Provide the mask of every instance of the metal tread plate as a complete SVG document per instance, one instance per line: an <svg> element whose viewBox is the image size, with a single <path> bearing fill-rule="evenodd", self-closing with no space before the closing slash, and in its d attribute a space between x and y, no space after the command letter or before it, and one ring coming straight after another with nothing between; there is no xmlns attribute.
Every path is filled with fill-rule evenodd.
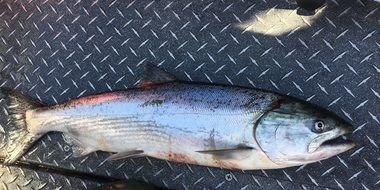
<svg viewBox="0 0 380 190"><path fill-rule="evenodd" d="M25 189L32 189L36 190L45 189L53 189L57 190L64 189L86 189L99 186L101 182L90 180L92 179L82 179L74 176L70 176L54 173L44 171L36 170L32 168L28 168L9 166L0 165L0 178L1 182L0 185L0 189L4 190Z"/></svg>
<svg viewBox="0 0 380 190"><path fill-rule="evenodd" d="M72 158L70 148L59 133L51 133L40 140L22 160L111 178L144 180L158 186L176 189L283 189L379 189L379 151L378 147L380 106L380 15L378 6L374 1L352 0L332 1L312 15L303 12L293 3L281 0L261 1L213 1L209 0L197 1L186 0L180 1L161 0L133 1L107 0L103 1L23 0L12 1L0 0L0 86L11 87L49 104L53 104L96 93L132 88L140 78L141 64L150 62L158 65L184 80L245 86L266 89L300 98L331 110L352 123L357 127L353 137L359 144L354 150L321 162L282 170L234 171L168 162L151 158L136 158L110 162L106 161L107 153L96 153L80 158ZM2 127L6 130L6 117L2 114ZM88 182L87 189L100 184ZM52 180L41 178L41 183Z"/></svg>

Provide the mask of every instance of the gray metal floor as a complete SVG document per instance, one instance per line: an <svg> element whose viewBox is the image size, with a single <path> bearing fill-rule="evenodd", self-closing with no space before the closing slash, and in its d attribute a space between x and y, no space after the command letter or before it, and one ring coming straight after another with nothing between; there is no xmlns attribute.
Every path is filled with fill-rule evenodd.
<svg viewBox="0 0 380 190"><path fill-rule="evenodd" d="M90 189L109 179L139 179L163 187L175 189L340 189L380 189L380 152L378 148L380 133L380 14L379 5L372 1L356 0L329 1L327 6L312 15L296 9L296 4L280 0L241 1L237 0L172 1L168 0L106 0L102 1L22 0L12 1L0 0L0 86L12 87L44 102L52 104L91 94L134 87L140 76L142 63L154 63L184 80L237 85L267 89L297 97L329 109L354 124L356 128L353 138L359 143L355 149L322 162L283 170L247 171L234 171L168 162L151 158L137 158L118 161L106 162L107 153L92 154L83 158L72 158L70 146L62 140L61 134L51 133L38 142L22 160L54 168L64 168L66 172L56 173L34 168L1 167L0 172L0 188L42 189L67 188ZM6 130L6 118L1 114L2 127ZM83 172L76 176L70 172Z"/></svg>

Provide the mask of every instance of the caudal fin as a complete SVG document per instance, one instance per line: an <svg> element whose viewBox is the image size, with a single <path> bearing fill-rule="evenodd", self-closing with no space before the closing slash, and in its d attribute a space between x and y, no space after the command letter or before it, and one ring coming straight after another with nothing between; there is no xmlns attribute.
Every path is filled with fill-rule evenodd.
<svg viewBox="0 0 380 190"><path fill-rule="evenodd" d="M6 127L4 131L3 143L0 149L0 156L4 158L4 162L9 164L15 162L19 158L27 151L34 141L38 139L42 135L36 134L30 134L27 128L27 124L25 118L25 114L27 110L38 108L43 106L43 104L30 98L25 96L18 92L12 89L6 88L0 88L0 95L1 99L5 100L6 106L6 110L8 114L8 122Z"/></svg>

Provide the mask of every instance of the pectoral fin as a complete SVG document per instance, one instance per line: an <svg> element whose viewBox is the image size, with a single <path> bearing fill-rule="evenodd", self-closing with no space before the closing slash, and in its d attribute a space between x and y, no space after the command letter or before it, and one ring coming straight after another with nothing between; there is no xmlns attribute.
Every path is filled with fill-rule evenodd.
<svg viewBox="0 0 380 190"><path fill-rule="evenodd" d="M175 81L176 79L174 76L167 72L163 70L156 66L149 64L145 64L144 66L144 70L142 78L139 83L138 86L138 87L143 88L148 88L155 85L164 83L171 82Z"/></svg>
<svg viewBox="0 0 380 190"><path fill-rule="evenodd" d="M211 154L221 159L243 159L248 157L251 153L251 152L255 150L253 147L245 146L239 146L235 148L223 149L208 150L196 151L196 152L204 154Z"/></svg>
<svg viewBox="0 0 380 190"><path fill-rule="evenodd" d="M144 156L144 151L140 150L130 150L132 151L120 152L119 152L108 157L107 160L118 160L127 158L132 157L137 157Z"/></svg>

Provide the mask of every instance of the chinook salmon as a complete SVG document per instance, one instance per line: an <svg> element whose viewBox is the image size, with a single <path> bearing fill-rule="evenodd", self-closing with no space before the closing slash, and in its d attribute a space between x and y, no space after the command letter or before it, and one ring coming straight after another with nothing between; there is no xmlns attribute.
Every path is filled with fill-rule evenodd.
<svg viewBox="0 0 380 190"><path fill-rule="evenodd" d="M253 89L204 84L196 84L176 81L173 76L156 67L147 66L145 78L141 80L139 88L84 97L53 106L46 106L12 90L1 89L8 107L9 121L8 129L3 135L3 145L0 150L6 163L13 163L23 155L35 141L48 132L53 131L63 132L67 142L72 143L73 156L83 156L95 151L104 151L114 153L107 159L114 160L130 157L147 156L173 161L216 167L245 170L282 168L310 163L329 158L352 148L355 144L349 140L333 141L339 137L352 131L352 126L333 114L315 106L279 94Z"/></svg>

